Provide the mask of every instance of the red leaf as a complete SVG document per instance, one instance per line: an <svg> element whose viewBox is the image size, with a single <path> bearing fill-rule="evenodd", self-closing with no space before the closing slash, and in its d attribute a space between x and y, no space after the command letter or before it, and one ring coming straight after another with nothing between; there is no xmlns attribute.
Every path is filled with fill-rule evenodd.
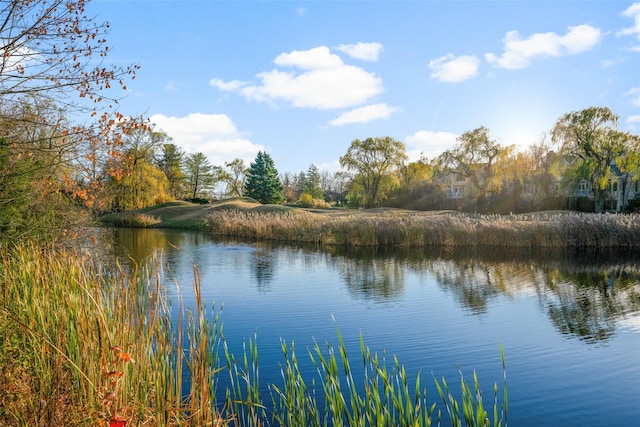
<svg viewBox="0 0 640 427"><path fill-rule="evenodd" d="M127 422L124 418L116 416L109 420L109 427L125 427Z"/></svg>

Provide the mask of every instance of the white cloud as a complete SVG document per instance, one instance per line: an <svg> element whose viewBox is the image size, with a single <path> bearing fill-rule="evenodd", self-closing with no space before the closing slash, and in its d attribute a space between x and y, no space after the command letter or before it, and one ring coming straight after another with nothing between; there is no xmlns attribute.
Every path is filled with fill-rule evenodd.
<svg viewBox="0 0 640 427"><path fill-rule="evenodd" d="M335 47L335 49L345 53L350 56L354 58L373 62L378 61L379 55L383 49L383 45L380 43L367 43L359 42L355 44L343 44Z"/></svg>
<svg viewBox="0 0 640 427"><path fill-rule="evenodd" d="M247 85L247 83L238 80L234 80L226 82L220 79L216 78L212 78L209 82L210 85L217 88L222 91L236 91Z"/></svg>
<svg viewBox="0 0 640 427"><path fill-rule="evenodd" d="M241 158L247 162L253 161L258 151L266 149L262 146L254 144L241 133L237 129L232 120L226 114L212 114L192 113L183 117L169 117L162 114L151 115L150 121L159 129L165 132L173 139L175 144L190 154L200 152L204 153L213 165L221 165L236 158Z"/></svg>
<svg viewBox="0 0 640 427"><path fill-rule="evenodd" d="M585 24L569 28L566 34L562 36L552 32L534 34L524 39L520 37L518 31L508 31L504 38L504 51L501 57L491 53L485 54L485 59L495 67L510 69L520 69L529 66L535 58L558 57L565 55L576 54L589 50L599 42L604 34L599 29Z"/></svg>
<svg viewBox="0 0 640 427"><path fill-rule="evenodd" d="M589 50L597 44L601 40L604 35L600 29L584 24L573 27L569 27L569 30L565 36L561 37L560 43L562 47L564 47L569 54L578 54Z"/></svg>
<svg viewBox="0 0 640 427"><path fill-rule="evenodd" d="M259 85L250 85L240 88L239 92L248 99L263 102L274 103L278 101L285 101L296 107L323 109L332 109L352 107L363 103L382 92L383 88L381 79L374 74L370 73L359 67L344 64L338 56L331 53L327 47L322 46L305 51L296 51L279 55L275 60L276 65L297 67L302 70L284 71L276 69L259 73L258 77L261 81Z"/></svg>
<svg viewBox="0 0 640 427"><path fill-rule="evenodd" d="M631 27L625 28L617 33L616 34L617 36L628 35L636 35L639 41L640 39L640 3L634 3L625 10L622 15L626 17L634 19L634 25Z"/></svg>
<svg viewBox="0 0 640 427"><path fill-rule="evenodd" d="M295 50L289 53L283 53L277 56L274 61L275 64L281 66L292 66L307 70L312 70L341 67L343 63L340 57L330 52L329 48L325 46L320 46L309 50L301 51Z"/></svg>
<svg viewBox="0 0 640 427"><path fill-rule="evenodd" d="M640 107L640 87L636 87L632 88L628 91L626 93L627 96L631 97L631 104L635 107Z"/></svg>
<svg viewBox="0 0 640 427"><path fill-rule="evenodd" d="M478 70L479 62L478 58L474 56L456 56L450 53L434 60L429 61L429 66L432 71L431 78L442 81L455 83L463 81L473 77L477 74Z"/></svg>
<svg viewBox="0 0 640 427"><path fill-rule="evenodd" d="M445 151L455 146L458 135L450 132L420 130L412 135L405 137L405 142L407 149L407 153L410 161L415 161L424 156L431 159L436 157Z"/></svg>
<svg viewBox="0 0 640 427"><path fill-rule="evenodd" d="M169 91L177 91L182 85L181 83L173 81L169 81L165 86L165 89Z"/></svg>
<svg viewBox="0 0 640 427"><path fill-rule="evenodd" d="M627 117L626 122L629 123L640 123L640 115L634 115Z"/></svg>
<svg viewBox="0 0 640 427"><path fill-rule="evenodd" d="M330 124L334 126L339 126L356 123L367 123L376 120L388 118L398 108L394 107L391 107L384 103L379 103L357 108L342 114L335 119L330 121Z"/></svg>

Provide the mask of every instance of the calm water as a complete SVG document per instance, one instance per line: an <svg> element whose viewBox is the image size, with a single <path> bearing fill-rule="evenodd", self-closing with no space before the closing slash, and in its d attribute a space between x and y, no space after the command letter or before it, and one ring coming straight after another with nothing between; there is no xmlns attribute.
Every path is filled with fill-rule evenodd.
<svg viewBox="0 0 640 427"><path fill-rule="evenodd" d="M458 367L469 380L476 370L488 405L492 405L494 381L502 386L502 370L499 347L504 346L507 368L510 424L516 426L567 426L640 425L640 253L558 253L546 252L501 254L489 249L468 253L331 249L325 250L272 244L219 241L203 234L162 230L118 230L114 231L116 240L131 258L141 261L157 250L163 255L168 292L176 302L181 287L185 305L189 305L194 263L202 274L202 291L208 307L224 305L221 315L226 339L235 355L242 355L242 342L256 336L260 355L260 381L263 386L281 381L279 366L284 360L279 341L294 341L302 367L311 375L315 372L305 353L316 342L337 345L336 326L341 330L354 366L360 359L359 343L360 333L370 350L397 356L410 374L421 372L422 384L427 384L431 402L439 401L431 376L444 377L457 390Z"/></svg>

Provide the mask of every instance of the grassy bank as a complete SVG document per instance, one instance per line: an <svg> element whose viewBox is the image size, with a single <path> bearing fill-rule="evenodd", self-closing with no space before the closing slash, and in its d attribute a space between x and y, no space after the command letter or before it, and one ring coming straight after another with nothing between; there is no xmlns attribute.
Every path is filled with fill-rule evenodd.
<svg viewBox="0 0 640 427"><path fill-rule="evenodd" d="M229 354L222 334L218 311L206 308L200 297L199 273L194 266L195 306L172 318L165 292L161 285L162 266L152 259L148 267L129 272L117 266L107 269L99 268L90 257L29 245L14 248L0 248L0 425L11 427L27 425L106 426L216 426L223 425L254 426L273 425L338 426L393 425L430 426L446 416L455 425L497 425L506 421L506 383L503 396L494 386L493 407L484 407L476 377L471 385L461 377L460 401L455 399L445 379L433 379L443 408L442 412L435 409L419 379L412 384L398 359L386 367L384 356L372 351L361 341L360 361L365 367L364 379L355 380L344 344L338 330L338 345L316 346L306 352L317 368L317 378L304 378L299 369L294 343L283 343L282 385L270 384L268 397L260 394L258 352L253 340L249 340L245 354L238 359ZM218 389L218 381L224 375L231 386L225 390ZM318 403L318 396L323 396L324 405Z"/></svg>
<svg viewBox="0 0 640 427"><path fill-rule="evenodd" d="M509 247L545 247L640 248L640 214L589 214L564 211L518 215L480 215L446 211L425 212L393 209L345 210L336 209L322 210L295 208L277 205L264 205L247 198L237 198L201 205L184 202L172 202L137 211L112 214L102 218L103 224L119 227L145 227L195 229L206 230L217 235L332 245L368 246L431 247L436 246L463 247L494 246Z"/></svg>
<svg viewBox="0 0 640 427"><path fill-rule="evenodd" d="M207 217L213 213L223 211L262 212L283 212L293 210L285 206L273 205L263 205L250 198L234 198L207 204L197 204L184 201L175 201L165 203L155 206L133 211L108 214L100 218L100 223L116 227L198 229L205 230L208 226Z"/></svg>

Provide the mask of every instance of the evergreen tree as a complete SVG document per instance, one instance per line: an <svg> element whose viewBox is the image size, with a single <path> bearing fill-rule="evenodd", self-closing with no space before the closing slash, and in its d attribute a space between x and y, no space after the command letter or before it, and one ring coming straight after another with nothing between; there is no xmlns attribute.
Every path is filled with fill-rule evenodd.
<svg viewBox="0 0 640 427"><path fill-rule="evenodd" d="M185 173L187 185L192 198L197 198L203 196L205 192L212 189L215 183L215 176L213 167L204 153L199 152L194 154L190 154L186 159L185 164Z"/></svg>
<svg viewBox="0 0 640 427"><path fill-rule="evenodd" d="M315 165L311 164L306 174L306 179L303 186L303 192L311 195L313 199L324 199L324 192L321 187L320 184L321 177L318 169Z"/></svg>
<svg viewBox="0 0 640 427"><path fill-rule="evenodd" d="M158 167L164 172L169 182L169 191L172 197L177 198L182 197L185 190L185 176L183 171L184 159L185 154L181 149L174 144L170 143L165 143L162 147L161 155L157 162Z"/></svg>
<svg viewBox="0 0 640 427"><path fill-rule="evenodd" d="M277 204L282 203L285 199L283 192L283 186L279 179L277 170L271 157L265 152L259 151L255 160L250 166L247 176L244 194L264 204Z"/></svg>

